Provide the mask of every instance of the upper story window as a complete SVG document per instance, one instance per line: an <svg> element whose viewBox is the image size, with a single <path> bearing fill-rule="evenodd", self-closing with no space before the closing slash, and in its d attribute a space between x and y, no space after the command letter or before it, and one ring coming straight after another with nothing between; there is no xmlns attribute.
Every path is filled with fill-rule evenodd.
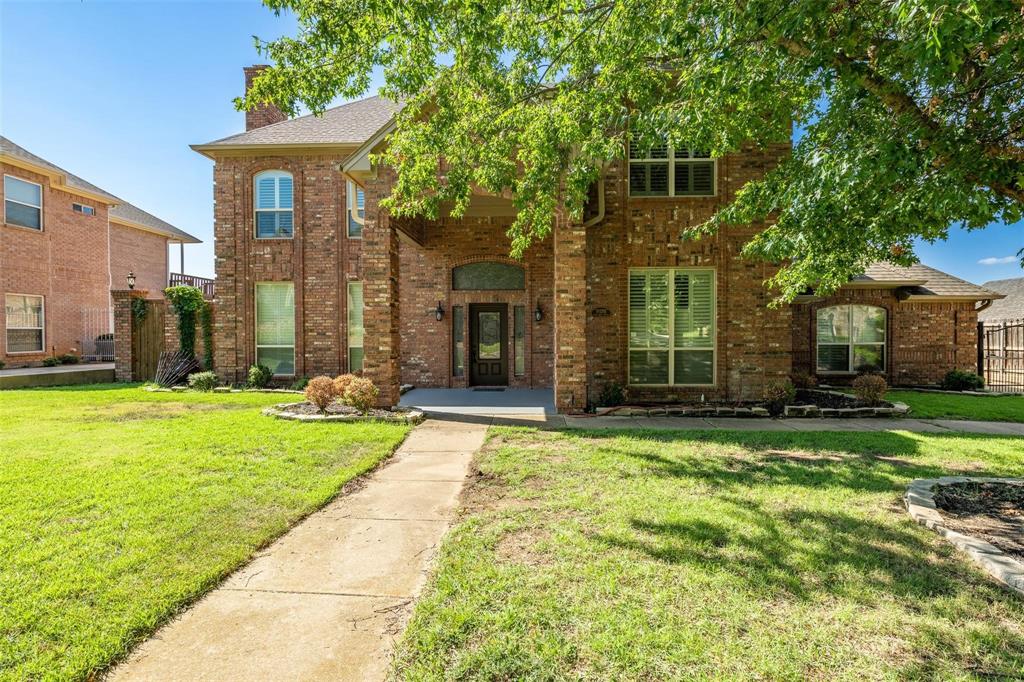
<svg viewBox="0 0 1024 682"><path fill-rule="evenodd" d="M665 143L644 150L630 144L629 169L629 190L631 196L639 197L712 196L716 195L716 162L708 152L674 147Z"/></svg>
<svg viewBox="0 0 1024 682"><path fill-rule="evenodd" d="M82 214L91 216L95 215L95 211L94 207L78 203L73 203L72 206L74 212L77 212Z"/></svg>
<svg viewBox="0 0 1024 682"><path fill-rule="evenodd" d="M817 335L817 371L823 373L847 373L885 370L886 325L887 317L885 308L862 305L841 305L822 308L817 311L816 325Z"/></svg>
<svg viewBox="0 0 1024 682"><path fill-rule="evenodd" d="M353 182L349 182L347 194L348 210L348 236L351 238L361 238L365 215L365 197L363 189L358 187Z"/></svg>
<svg viewBox="0 0 1024 682"><path fill-rule="evenodd" d="M277 170L259 172L254 179L256 237L262 239L271 239L278 238L287 239L293 237L293 178L289 172Z"/></svg>
<svg viewBox="0 0 1024 682"><path fill-rule="evenodd" d="M24 180L5 174L4 179L4 219L7 224L38 230L42 230L42 185Z"/></svg>

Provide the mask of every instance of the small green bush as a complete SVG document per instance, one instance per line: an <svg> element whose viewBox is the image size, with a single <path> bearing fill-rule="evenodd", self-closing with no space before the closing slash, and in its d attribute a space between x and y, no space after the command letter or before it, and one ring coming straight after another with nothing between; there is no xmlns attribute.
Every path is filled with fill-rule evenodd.
<svg viewBox="0 0 1024 682"><path fill-rule="evenodd" d="M66 365L77 364L80 362L80 357L77 355L72 353L68 353L58 356L57 358L62 365Z"/></svg>
<svg viewBox="0 0 1024 682"><path fill-rule="evenodd" d="M626 395L623 387L619 384L613 382L604 386L598 396L596 403L596 407L614 407L622 405L626 402Z"/></svg>
<svg viewBox="0 0 1024 682"><path fill-rule="evenodd" d="M793 402L796 396L796 389L792 382L788 379L769 381L765 386L763 392L763 397L769 412L772 416L779 416L783 414L785 406Z"/></svg>
<svg viewBox="0 0 1024 682"><path fill-rule="evenodd" d="M871 406L877 406L882 402L888 389L887 383L884 377L878 374L864 374L856 378L852 384L853 392L857 398Z"/></svg>
<svg viewBox="0 0 1024 682"><path fill-rule="evenodd" d="M373 408L379 395L379 390L370 379L363 377L353 377L353 379L349 382L343 397L344 403L356 409L365 414Z"/></svg>
<svg viewBox="0 0 1024 682"><path fill-rule="evenodd" d="M297 377L289 386L290 390L299 391L304 391L306 388L310 380L306 375L301 377Z"/></svg>
<svg viewBox="0 0 1024 682"><path fill-rule="evenodd" d="M308 402L316 406L321 413L325 413L328 406L335 400L337 396L335 392L333 378L326 376L317 376L309 380L305 388L305 396Z"/></svg>
<svg viewBox="0 0 1024 682"><path fill-rule="evenodd" d="M56 357L46 357L42 362L42 366L47 367L53 367L57 366L61 364L60 359Z"/></svg>
<svg viewBox="0 0 1024 682"><path fill-rule="evenodd" d="M261 364L254 364L249 367L246 386L249 388L264 388L268 385L272 378L272 371L267 367Z"/></svg>
<svg viewBox="0 0 1024 682"><path fill-rule="evenodd" d="M976 373L954 369L948 372L944 377L941 383L941 387L946 390L961 391L976 390L980 390L984 388L985 384L984 378Z"/></svg>
<svg viewBox="0 0 1024 682"><path fill-rule="evenodd" d="M188 377L188 386L193 390L205 392L210 392L218 385L218 377L213 371L204 371L191 374Z"/></svg>
<svg viewBox="0 0 1024 682"><path fill-rule="evenodd" d="M0 370L4 369L5 366L5 362L4 361L0 361Z"/></svg>

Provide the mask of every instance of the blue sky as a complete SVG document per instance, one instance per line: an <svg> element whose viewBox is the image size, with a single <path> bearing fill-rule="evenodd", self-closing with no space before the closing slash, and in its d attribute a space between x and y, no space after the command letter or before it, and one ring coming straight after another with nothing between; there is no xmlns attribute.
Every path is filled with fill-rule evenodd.
<svg viewBox="0 0 1024 682"><path fill-rule="evenodd" d="M208 276L213 275L212 212L212 162L190 150L188 144L210 141L243 130L244 115L234 110L231 100L243 90L242 66L259 62L251 36L268 39L295 32L295 21L289 16L277 17L256 0L197 1L173 0L119 2L99 0L51 1L0 0L0 131L16 143L202 238L205 244L186 247L186 272ZM955 229L947 242L920 245L918 252L923 262L976 282L1024 275L1016 261L984 265L982 259L1007 259L1024 245L1024 224L967 233ZM172 253L173 268L177 270L177 246Z"/></svg>

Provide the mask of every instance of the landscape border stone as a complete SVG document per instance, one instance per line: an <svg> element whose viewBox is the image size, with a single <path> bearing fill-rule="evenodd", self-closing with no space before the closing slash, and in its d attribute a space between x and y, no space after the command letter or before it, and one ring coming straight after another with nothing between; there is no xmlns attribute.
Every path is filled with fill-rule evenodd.
<svg viewBox="0 0 1024 682"><path fill-rule="evenodd" d="M740 417L745 418L756 417L767 418L771 415L766 408L757 406L748 407L710 406L705 407L668 405L648 407L638 406L623 406L608 408L598 408L595 414L603 416L644 417ZM820 408L815 405L790 405L785 407L782 417L812 418L817 417L842 418L884 417L897 418L903 417L910 413L910 407L904 403L896 402L890 407L830 408Z"/></svg>
<svg viewBox="0 0 1024 682"><path fill-rule="evenodd" d="M302 414L288 411L288 408L306 404L302 402L296 403L280 403L264 409L261 414L280 419L305 422L378 422L401 423L413 425L418 424L424 420L425 415L421 410L400 408L392 409L387 417L378 415L344 414Z"/></svg>
<svg viewBox="0 0 1024 682"><path fill-rule="evenodd" d="M1024 564L986 541L951 530L946 525L934 501L934 489L938 486L969 482L986 483L1024 483L1024 479L1016 478L1001 478L952 476L933 479L915 479L908 486L904 501L909 514L918 523L934 531L970 557L984 570L995 579L1006 587L1024 595Z"/></svg>

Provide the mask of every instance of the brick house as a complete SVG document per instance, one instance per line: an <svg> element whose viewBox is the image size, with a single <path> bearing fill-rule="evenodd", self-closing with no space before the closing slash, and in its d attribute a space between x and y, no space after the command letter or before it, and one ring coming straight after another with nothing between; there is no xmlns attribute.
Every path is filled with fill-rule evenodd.
<svg viewBox="0 0 1024 682"><path fill-rule="evenodd" d="M215 367L225 381L242 381L248 366L259 361L285 376L363 371L380 385L382 403L395 404L401 383L425 387L499 386L553 388L559 411L582 411L612 385L627 387L633 400L759 399L765 383L797 371L819 371L843 379L872 364L900 383L929 383L951 367L974 368L976 306L999 295L922 266L905 270L881 264L828 300L811 297L774 309L763 283L772 273L771 265L742 259L739 251L761 225L732 227L701 241L680 240L680 229L703 221L749 180L760 177L790 151L788 144L743 149L715 160L690 149L631 150L629 159L607 169L584 219L560 218L548 238L531 246L521 261L510 260L506 231L514 215L510 200L476 195L464 218L397 219L377 207L395 180L391 169L372 166L369 155L386 144L397 105L372 97L290 121L272 106L246 113L246 132L192 148L214 160L215 230L218 312L215 333ZM248 84L260 67L245 69Z"/></svg>
<svg viewBox="0 0 1024 682"><path fill-rule="evenodd" d="M196 238L0 136L0 165L3 177L1 191L5 217L0 225L0 292L5 300L0 310L0 358L9 368L37 364L48 356L71 352L112 360L112 314L111 287L123 288L128 272L135 273L137 289L149 289L155 297L168 285L168 245L200 242Z"/></svg>

